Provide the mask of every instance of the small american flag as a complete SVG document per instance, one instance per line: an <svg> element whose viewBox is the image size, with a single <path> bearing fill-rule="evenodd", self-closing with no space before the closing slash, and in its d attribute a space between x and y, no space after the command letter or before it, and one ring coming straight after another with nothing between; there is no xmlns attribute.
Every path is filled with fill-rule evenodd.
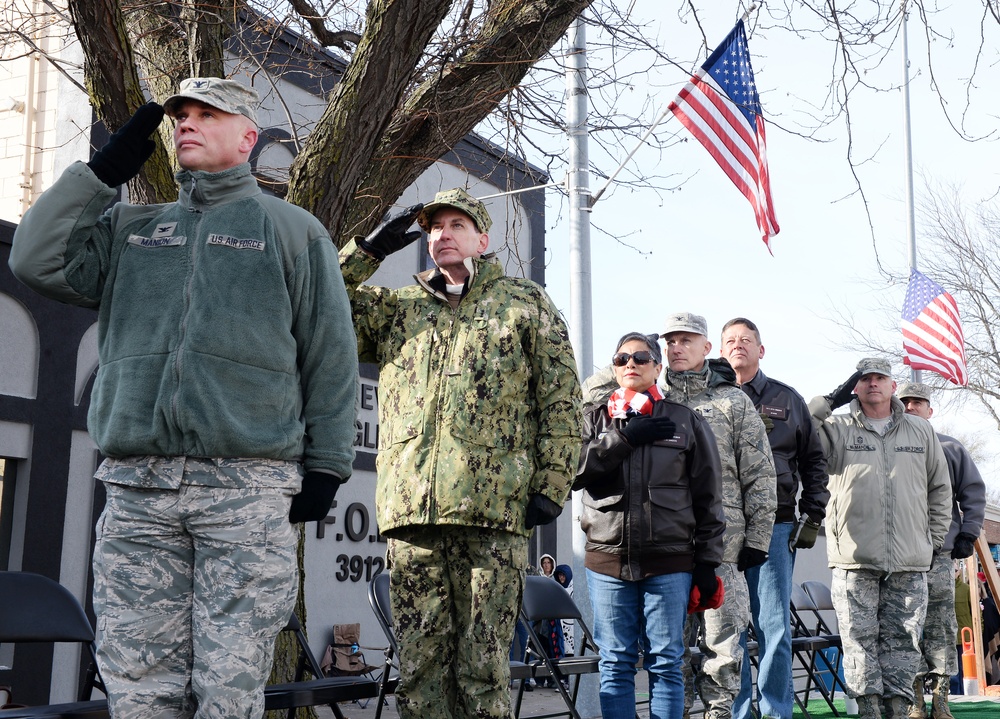
<svg viewBox="0 0 1000 719"><path fill-rule="evenodd" d="M743 21L741 20L684 87L669 108L685 127L699 140L751 204L764 242L770 252L769 238L779 233L772 203L769 174L766 156L765 127L749 55Z"/></svg>
<svg viewBox="0 0 1000 719"><path fill-rule="evenodd" d="M939 374L958 386L967 386L968 380L963 331L961 327L957 305L953 297L939 285L915 269L911 269L909 281L902 312L902 331L905 363L915 370L928 370Z"/></svg>

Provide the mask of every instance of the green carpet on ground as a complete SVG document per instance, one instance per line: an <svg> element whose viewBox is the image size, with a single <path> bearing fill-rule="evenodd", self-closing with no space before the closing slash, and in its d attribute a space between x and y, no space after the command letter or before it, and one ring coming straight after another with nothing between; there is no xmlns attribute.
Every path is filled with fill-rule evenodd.
<svg viewBox="0 0 1000 719"><path fill-rule="evenodd" d="M986 700L987 701L960 701L950 702L950 707L955 719L997 719L1000 715L1000 704ZM826 702L821 699L811 699L808 704L809 715L813 719L836 719L836 715L832 712ZM843 699L835 699L834 703L841 717L846 717L845 704ZM794 710L794 719L805 719L805 715L797 705Z"/></svg>

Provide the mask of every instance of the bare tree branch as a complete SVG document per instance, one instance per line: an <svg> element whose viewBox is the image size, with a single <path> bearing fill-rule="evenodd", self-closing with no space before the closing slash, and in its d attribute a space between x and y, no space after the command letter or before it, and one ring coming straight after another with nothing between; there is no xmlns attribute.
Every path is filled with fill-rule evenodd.
<svg viewBox="0 0 1000 719"><path fill-rule="evenodd" d="M330 30L326 25L323 17L308 0L288 0L291 6L309 25L318 42L325 47L338 47L346 52L357 46L361 39L361 34L348 30Z"/></svg>

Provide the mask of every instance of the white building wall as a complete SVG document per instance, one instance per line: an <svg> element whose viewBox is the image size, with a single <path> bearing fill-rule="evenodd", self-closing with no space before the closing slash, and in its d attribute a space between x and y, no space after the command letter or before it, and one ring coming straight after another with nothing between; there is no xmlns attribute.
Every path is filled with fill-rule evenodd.
<svg viewBox="0 0 1000 719"><path fill-rule="evenodd" d="M28 58L0 62L0 219L18 222L21 210L22 190L21 185L25 182L24 169L25 155L24 151L26 126L28 70L33 62Z"/></svg>
<svg viewBox="0 0 1000 719"><path fill-rule="evenodd" d="M0 218L16 224L34 198L52 184L55 174L76 159L86 159L92 111L84 93L42 55L61 59L61 67L82 86L82 50L73 37L67 38L64 26L49 25L38 29L32 39L43 53L26 54L30 48L25 44L6 48L10 59L4 58L0 62ZM17 0L16 5L24 5L26 12L32 3Z"/></svg>

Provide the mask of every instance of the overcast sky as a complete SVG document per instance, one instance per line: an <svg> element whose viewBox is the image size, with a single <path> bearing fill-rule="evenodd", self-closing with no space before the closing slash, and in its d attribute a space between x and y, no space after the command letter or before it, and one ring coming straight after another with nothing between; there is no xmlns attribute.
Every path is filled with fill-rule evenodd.
<svg viewBox="0 0 1000 719"><path fill-rule="evenodd" d="M658 331L667 313L685 309L706 316L716 357L720 327L733 316L748 316L761 327L766 353L761 366L769 375L794 385L805 398L829 392L849 376L861 355L840 324L845 317L864 333L876 335L898 320L880 308L888 303L898 314L906 284L890 285L878 271L877 264L898 275L908 272L902 92L877 94L859 90L852 99L855 157L867 159L858 169L876 232L873 240L863 201L854 191L843 121L819 133L828 143L809 141L783 130L824 102L834 48L820 39L806 40L772 31L750 35L749 45L768 128L768 150L774 202L781 233L772 240L773 258L761 242L750 206L700 144L693 140L662 151L642 150L635 156L638 163L655 163L688 178L680 189L661 198L656 192L618 187L594 206L592 238L593 341L595 364L604 365L624 331ZM995 195L1000 185L997 142L964 142L948 127L929 82L922 27L910 20L911 100L914 169L939 183L961 185L963 199L972 205ZM975 18L955 10L938 17L938 28L957 35L955 43L935 42L934 70L952 108L961 109L978 31ZM562 310L570 317L568 222L556 219L565 207L556 192L547 191L548 290ZM694 26L680 23L675 12L655 0L638 0L635 10L655 20L654 31L665 46L691 48L686 57L694 57L701 36ZM719 43L735 23L737 2L714 2L702 17L710 45ZM963 411L941 406L934 423L940 431L984 429L1000 441L1000 432L972 415L970 402ZM973 133L990 133L1000 115L1000 101L977 89L967 125ZM647 87L662 87L656 102L662 109L688 79L674 67L663 67L650 78ZM995 37L980 65L979 86L996 88L998 81L996 27L988 29ZM902 80L902 63L898 45L879 70L883 84ZM592 144L592 161L609 174L615 163L596 154ZM894 366L897 382L910 378L899 353ZM899 347L898 330L893 329L886 340ZM672 118L668 127L683 135L686 131ZM603 61L599 54L590 55L591 67ZM593 191L604 182L592 177ZM915 177L918 196L923 181Z"/></svg>

